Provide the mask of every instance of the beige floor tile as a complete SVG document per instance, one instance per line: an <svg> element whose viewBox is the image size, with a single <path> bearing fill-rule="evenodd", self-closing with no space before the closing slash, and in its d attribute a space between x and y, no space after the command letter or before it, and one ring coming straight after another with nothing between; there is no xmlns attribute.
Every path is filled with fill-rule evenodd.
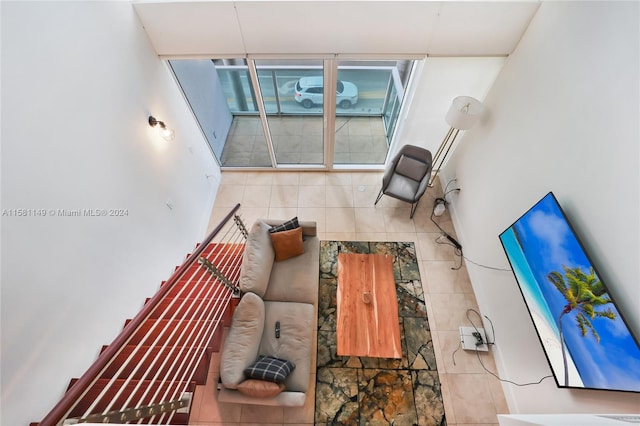
<svg viewBox="0 0 640 426"><path fill-rule="evenodd" d="M409 232L405 233L401 232L398 232L391 234L394 238L393 241L409 242L413 242L417 253L417 235L418 234Z"/></svg>
<svg viewBox="0 0 640 426"><path fill-rule="evenodd" d="M244 191L243 196L242 203L241 203L244 208L261 207L269 204L271 197L271 185L246 185Z"/></svg>
<svg viewBox="0 0 640 426"><path fill-rule="evenodd" d="M297 208L298 199L299 187L298 185L274 185L272 189L269 207L286 207Z"/></svg>
<svg viewBox="0 0 640 426"><path fill-rule="evenodd" d="M370 207L364 208L355 208L355 229L357 233L386 233L384 216L383 211Z"/></svg>
<svg viewBox="0 0 640 426"><path fill-rule="evenodd" d="M422 279L425 281L429 293L473 293L469 277L465 266L456 269L459 265L458 261L449 261L427 260L421 262L424 267L425 274Z"/></svg>
<svg viewBox="0 0 640 426"><path fill-rule="evenodd" d="M338 186L328 187L328 190L326 192L326 207L342 207L349 208L354 206L354 197L351 185L346 185L344 186Z"/></svg>
<svg viewBox="0 0 640 426"><path fill-rule="evenodd" d="M299 185L299 177L300 173L296 172L274 172L273 181L273 185Z"/></svg>
<svg viewBox="0 0 640 426"><path fill-rule="evenodd" d="M387 207L383 208L385 226L387 233L400 233L415 232L415 227L413 222L410 217L410 206L405 203L406 207Z"/></svg>
<svg viewBox="0 0 640 426"><path fill-rule="evenodd" d="M298 207L326 207L326 187L322 186L300 185L298 195Z"/></svg>
<svg viewBox="0 0 640 426"><path fill-rule="evenodd" d="M244 423L252 423L266 424L271 423L278 424L282 424L284 420L284 411L283 407L242 404L241 415L240 421Z"/></svg>
<svg viewBox="0 0 640 426"><path fill-rule="evenodd" d="M455 418L458 423L495 423L497 420L497 413L492 399L488 382L485 374L447 374L449 389Z"/></svg>
<svg viewBox="0 0 640 426"><path fill-rule="evenodd" d="M438 331L454 330L458 331L460 326L471 326L467 317L467 309L478 309L474 294L464 293L438 293L429 295L432 304L434 317L432 322L435 322ZM432 321L430 317L430 324Z"/></svg>
<svg viewBox="0 0 640 426"><path fill-rule="evenodd" d="M341 172L335 171L337 172L328 173L326 176L326 186L343 186L352 184L351 173L349 172Z"/></svg>
<svg viewBox="0 0 640 426"><path fill-rule="evenodd" d="M389 241L386 233L370 232L357 232L355 238L356 241Z"/></svg>
<svg viewBox="0 0 640 426"><path fill-rule="evenodd" d="M234 184L239 185L243 185L247 183L247 178L248 174L245 172L226 172L221 174L221 184L226 185Z"/></svg>
<svg viewBox="0 0 640 426"><path fill-rule="evenodd" d="M376 206L375 201L380 189L378 186L364 185L360 185L358 186L352 186L353 194L353 203L354 207L372 207L381 208L380 204Z"/></svg>
<svg viewBox="0 0 640 426"><path fill-rule="evenodd" d="M319 238L322 240L333 241L356 241L356 232L327 232Z"/></svg>
<svg viewBox="0 0 640 426"><path fill-rule="evenodd" d="M443 403L445 410L445 417L448 425L456 425L456 418L449 383L449 376L438 370L438 374L441 385L441 392L443 399Z"/></svg>
<svg viewBox="0 0 640 426"><path fill-rule="evenodd" d="M437 233L417 233L419 254L419 260L451 260L456 259L455 248L449 244L447 240L441 237L441 234Z"/></svg>
<svg viewBox="0 0 640 426"><path fill-rule="evenodd" d="M355 213L353 208L326 208L326 232L331 233L356 233L355 224Z"/></svg>
<svg viewBox="0 0 640 426"><path fill-rule="evenodd" d="M274 180L275 172L267 171L263 172L244 172L246 175L246 185L272 185Z"/></svg>
<svg viewBox="0 0 640 426"><path fill-rule="evenodd" d="M300 173L299 178L299 185L308 185L319 186L317 185L326 186L326 172L303 172L305 173Z"/></svg>
<svg viewBox="0 0 640 426"><path fill-rule="evenodd" d="M245 185L220 185L217 193L214 205L215 208L224 207L232 207L241 202L243 198L244 191Z"/></svg>
<svg viewBox="0 0 640 426"><path fill-rule="evenodd" d="M352 184L354 186L364 185L365 186L374 186L380 189L382 183L383 171L367 171L365 172L351 172Z"/></svg>

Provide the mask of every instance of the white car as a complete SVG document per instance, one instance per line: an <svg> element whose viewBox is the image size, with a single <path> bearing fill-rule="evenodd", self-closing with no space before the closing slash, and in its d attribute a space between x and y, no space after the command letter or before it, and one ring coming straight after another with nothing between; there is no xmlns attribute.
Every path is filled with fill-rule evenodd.
<svg viewBox="0 0 640 426"><path fill-rule="evenodd" d="M301 77L295 85L295 100L306 108L310 108L314 105L323 105L323 77ZM336 96L337 94L336 104L342 108L349 108L358 102L358 89L356 85L350 82L337 80Z"/></svg>

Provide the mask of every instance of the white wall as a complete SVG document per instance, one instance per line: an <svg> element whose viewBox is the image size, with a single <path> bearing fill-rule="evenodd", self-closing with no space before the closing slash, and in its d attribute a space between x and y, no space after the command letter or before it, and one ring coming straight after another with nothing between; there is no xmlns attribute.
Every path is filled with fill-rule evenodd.
<svg viewBox="0 0 640 426"><path fill-rule="evenodd" d="M204 236L220 173L166 64L157 58L130 2L2 2L2 287L1 310L2 425L17 425L40 420L63 394L71 378L80 376L95 359L102 344L110 343L127 319L135 315L143 303ZM60 209L112 209L127 209L125 217L56 217L48 211ZM177 133L174 141L166 144L146 122L151 114L167 122ZM45 209L46 217L12 217L11 209ZM165 204L169 198L174 202L172 211Z"/></svg>
<svg viewBox="0 0 640 426"><path fill-rule="evenodd" d="M494 267L509 267L497 236L548 191L554 192L573 224L632 329L640 337L640 253L639 98L639 4L635 2L543 2L517 49L507 61L485 100L487 111L478 125L466 134L444 174L444 182L456 176L461 192L450 198L455 225L466 256L476 262ZM492 319L498 336L495 349L501 377L520 382L534 381L551 373L512 273L489 270L467 263L481 312ZM615 392L558 389L552 379L539 385L524 387L503 384L511 412L520 413L637 413L640 406L640 395Z"/></svg>
<svg viewBox="0 0 640 426"><path fill-rule="evenodd" d="M471 96L480 100L484 98L504 64L506 57L428 57L423 62L417 74L414 91L409 94L411 98L406 107L406 118L402 123L401 132L395 140L397 141L396 152L403 144L413 144L430 150L434 155L450 127L445 120L445 116L454 98L458 96Z"/></svg>

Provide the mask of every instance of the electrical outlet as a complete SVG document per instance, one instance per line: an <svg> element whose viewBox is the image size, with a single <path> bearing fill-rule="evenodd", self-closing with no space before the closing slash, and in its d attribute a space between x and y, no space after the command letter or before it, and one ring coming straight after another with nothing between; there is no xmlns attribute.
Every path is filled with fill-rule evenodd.
<svg viewBox="0 0 640 426"><path fill-rule="evenodd" d="M484 351L488 351L487 341L484 329L483 328L465 327L459 327L460 333L460 339L463 350Z"/></svg>

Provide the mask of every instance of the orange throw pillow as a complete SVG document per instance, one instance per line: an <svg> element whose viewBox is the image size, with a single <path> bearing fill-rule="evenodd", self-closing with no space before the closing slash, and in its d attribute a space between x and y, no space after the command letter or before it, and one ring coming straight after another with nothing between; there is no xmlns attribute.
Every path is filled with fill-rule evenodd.
<svg viewBox="0 0 640 426"><path fill-rule="evenodd" d="M285 389L284 383L277 383L255 379L247 379L237 385L237 390L241 393L247 396L262 398L274 397L280 393Z"/></svg>
<svg viewBox="0 0 640 426"><path fill-rule="evenodd" d="M283 231L270 234L274 249L276 261L281 261L300 255L304 253L304 249L302 235L302 228L299 227L291 230Z"/></svg>

